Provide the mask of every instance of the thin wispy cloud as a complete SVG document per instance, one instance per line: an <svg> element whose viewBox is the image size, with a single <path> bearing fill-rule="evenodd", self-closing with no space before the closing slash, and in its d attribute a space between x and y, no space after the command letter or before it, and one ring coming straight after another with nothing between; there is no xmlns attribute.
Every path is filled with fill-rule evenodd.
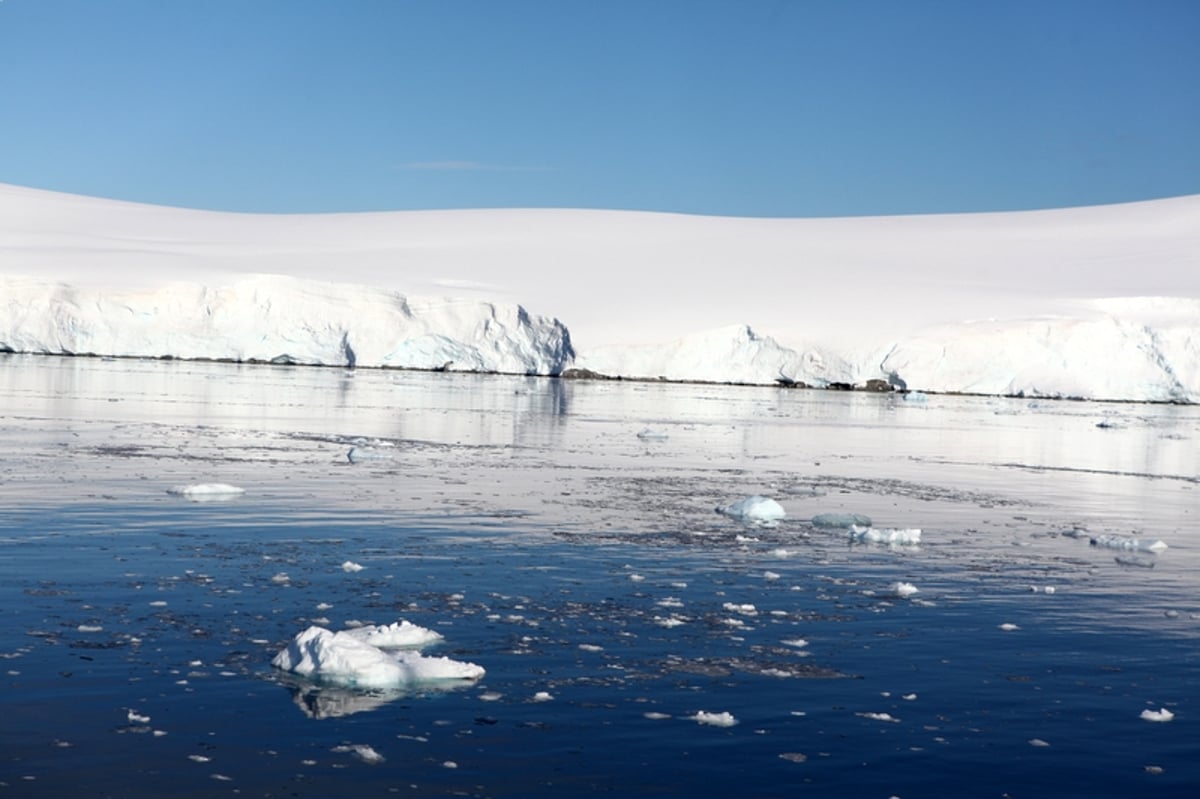
<svg viewBox="0 0 1200 799"><path fill-rule="evenodd" d="M521 172L548 171L548 167L490 164L467 160L439 160L437 161L417 161L401 164L399 168L408 171L452 171L469 172L500 171Z"/></svg>

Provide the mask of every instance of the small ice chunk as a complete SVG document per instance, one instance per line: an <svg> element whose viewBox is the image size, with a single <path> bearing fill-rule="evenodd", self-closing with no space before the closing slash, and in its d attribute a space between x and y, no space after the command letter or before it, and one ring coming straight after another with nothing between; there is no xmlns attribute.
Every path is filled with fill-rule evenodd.
<svg viewBox="0 0 1200 799"><path fill-rule="evenodd" d="M223 483L202 483L204 484L181 485L167 489L167 493L172 495L181 496L193 501L217 500L233 498L246 492L243 488Z"/></svg>
<svg viewBox="0 0 1200 799"><path fill-rule="evenodd" d="M890 585L889 589L891 596L899 598L907 598L919 592L919 589L913 584L905 582L897 582Z"/></svg>
<svg viewBox="0 0 1200 799"><path fill-rule="evenodd" d="M776 572L768 570L763 573L763 579L767 581L775 581L780 579L781 575Z"/></svg>
<svg viewBox="0 0 1200 799"><path fill-rule="evenodd" d="M811 522L814 526L828 528L839 528L848 529L855 526L870 527L872 523L871 517L855 513L823 513L812 517Z"/></svg>
<svg viewBox="0 0 1200 799"><path fill-rule="evenodd" d="M807 646L809 642L807 640L800 638L784 640L781 643L787 646L798 648L803 648Z"/></svg>
<svg viewBox="0 0 1200 799"><path fill-rule="evenodd" d="M1037 738L1033 738L1028 741L1031 746L1038 747L1048 747L1051 745L1049 743L1041 739Z"/></svg>
<svg viewBox="0 0 1200 799"><path fill-rule="evenodd" d="M584 643L585 644L580 644L578 648L581 650L591 652L600 652L604 650L604 647L599 645L594 644L590 644Z"/></svg>
<svg viewBox="0 0 1200 799"><path fill-rule="evenodd" d="M366 447L352 447L347 454L347 458L350 463L358 463L366 461L391 460L394 456L390 453Z"/></svg>
<svg viewBox="0 0 1200 799"><path fill-rule="evenodd" d="M1168 722L1174 719L1174 713L1164 708L1157 711L1146 709L1141 712L1140 718L1147 721L1156 722Z"/></svg>
<svg viewBox="0 0 1200 799"><path fill-rule="evenodd" d="M884 712L860 712L855 715L868 719L890 723L900 723L899 719L892 716L888 713Z"/></svg>
<svg viewBox="0 0 1200 799"><path fill-rule="evenodd" d="M738 613L742 615L752 616L756 616L758 612L754 604L747 603L741 604L728 602L723 604L723 608L728 611Z"/></svg>
<svg viewBox="0 0 1200 799"><path fill-rule="evenodd" d="M98 625L79 624L76 631L83 633L103 632L103 626Z"/></svg>
<svg viewBox="0 0 1200 799"><path fill-rule="evenodd" d="M637 434L637 438L644 441L665 441L669 439L669 435L665 432L647 427L642 430Z"/></svg>
<svg viewBox="0 0 1200 799"><path fill-rule="evenodd" d="M1018 625L1011 623L1003 623L999 625L999 629L1003 631L1014 631L1019 629Z"/></svg>
<svg viewBox="0 0 1200 799"><path fill-rule="evenodd" d="M652 720L663 720L671 718L670 714L654 711L649 711L642 714L644 718Z"/></svg>
<svg viewBox="0 0 1200 799"><path fill-rule="evenodd" d="M1091 537L1090 542L1092 546L1114 549L1143 552L1158 553L1167 549L1168 545L1160 540L1151 541L1147 539L1141 539L1115 535L1104 534Z"/></svg>
<svg viewBox="0 0 1200 799"><path fill-rule="evenodd" d="M549 692L543 691L538 691L533 697L532 702L544 702L553 701L554 697Z"/></svg>
<svg viewBox="0 0 1200 799"><path fill-rule="evenodd" d="M272 576L271 581L277 584L286 584L291 581L289 575L285 572L281 572Z"/></svg>
<svg viewBox="0 0 1200 799"><path fill-rule="evenodd" d="M341 564L341 569L347 573L353 573L361 571L365 568L362 565L352 561L347 560Z"/></svg>
<svg viewBox="0 0 1200 799"><path fill-rule="evenodd" d="M910 403L922 404L928 402L928 397L925 393L918 391L908 391L902 395L903 401Z"/></svg>
<svg viewBox="0 0 1200 799"><path fill-rule="evenodd" d="M127 720L133 724L147 724L152 720L149 716L141 714L134 710L131 709L127 711Z"/></svg>
<svg viewBox="0 0 1200 799"><path fill-rule="evenodd" d="M762 525L771 525L786 517L786 513L782 506L775 500L759 495L752 495L736 502L723 506L717 506L716 512L737 520Z"/></svg>
<svg viewBox="0 0 1200 799"><path fill-rule="evenodd" d="M879 529L872 527L866 527L855 525L850 528L850 536L853 541L864 543L878 543L892 545L915 545L920 543L921 530L916 528L896 529Z"/></svg>
<svg viewBox="0 0 1200 799"><path fill-rule="evenodd" d="M700 711L688 718L696 721L700 724L723 727L731 727L738 723L734 716L728 712L722 712L716 713Z"/></svg>
<svg viewBox="0 0 1200 799"><path fill-rule="evenodd" d="M384 762L385 758L372 747L365 744L351 744L334 747L331 751L339 753L347 752L350 753L365 763L372 765L378 764Z"/></svg>

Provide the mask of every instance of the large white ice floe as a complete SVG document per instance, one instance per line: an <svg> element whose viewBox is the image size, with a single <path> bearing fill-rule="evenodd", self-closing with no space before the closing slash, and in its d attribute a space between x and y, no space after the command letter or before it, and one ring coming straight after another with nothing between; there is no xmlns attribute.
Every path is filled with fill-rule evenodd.
<svg viewBox="0 0 1200 799"><path fill-rule="evenodd" d="M752 495L728 505L715 507L716 512L737 520L753 524L766 525L771 525L786 517L786 513L784 509L776 500L759 495Z"/></svg>
<svg viewBox="0 0 1200 799"><path fill-rule="evenodd" d="M1154 540L1107 534L1094 536L1090 540L1091 545L1103 548L1153 553L1157 554L1168 549L1168 545L1161 540Z"/></svg>
<svg viewBox="0 0 1200 799"><path fill-rule="evenodd" d="M420 634L396 625L387 627L354 629L336 632L317 626L312 626L300 633L272 659L272 666L321 682L359 689L393 689L409 687L423 683L443 681L473 681L482 677L486 671L476 664L439 657L425 656L412 649L400 649L395 647L420 645L413 642Z"/></svg>

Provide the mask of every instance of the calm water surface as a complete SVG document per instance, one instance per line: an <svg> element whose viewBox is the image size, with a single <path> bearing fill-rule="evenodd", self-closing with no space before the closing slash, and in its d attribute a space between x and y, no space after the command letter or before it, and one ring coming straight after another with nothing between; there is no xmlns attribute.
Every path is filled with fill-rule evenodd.
<svg viewBox="0 0 1200 799"><path fill-rule="evenodd" d="M841 796L1190 796L1200 787L1200 501L1200 408L940 397L914 403L890 396L759 388L583 382L461 375L1 356L0 369L0 796L634 795ZM380 696L315 686L273 671L269 659L308 624L390 623L402 618L441 631L446 641L433 652L484 665L488 675L475 685ZM920 547L852 545L846 532L814 527L808 520L821 512L865 513L880 528L922 528ZM712 509L756 492L777 498L789 516L773 529L740 526ZM231 482L247 492L227 502L189 502L165 492L177 484ZM1159 555L1090 546L1102 533L1165 541ZM391 457L350 464L350 447L370 447ZM698 724L699 712L732 714L734 726ZM1142 710L1174 712L1170 722L1143 721ZM919 588L910 598L894 596L897 581ZM355 756L366 745L383 760Z"/></svg>

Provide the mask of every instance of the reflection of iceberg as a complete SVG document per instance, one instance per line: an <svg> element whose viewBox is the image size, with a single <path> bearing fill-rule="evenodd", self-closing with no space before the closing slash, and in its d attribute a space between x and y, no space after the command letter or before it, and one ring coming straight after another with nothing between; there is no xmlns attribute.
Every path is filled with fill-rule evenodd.
<svg viewBox="0 0 1200 799"><path fill-rule="evenodd" d="M718 506L715 512L746 522L764 525L774 524L786 516L786 512L778 502L772 499L758 495L753 495L726 506Z"/></svg>
<svg viewBox="0 0 1200 799"><path fill-rule="evenodd" d="M291 691L294 702L306 715L313 719L332 718L350 715L355 713L374 710L406 694L403 690L380 690L366 691L319 684L285 673L279 679Z"/></svg>
<svg viewBox="0 0 1200 799"><path fill-rule="evenodd" d="M864 543L878 543L903 546L920 544L921 530L916 528L900 529L879 529L855 525L850 528L850 536L852 541Z"/></svg>
<svg viewBox="0 0 1200 799"><path fill-rule="evenodd" d="M484 676L484 669L477 665L444 657L428 657L412 650L397 650L396 636L405 637L420 629L411 624L412 630L406 630L401 624L388 627L333 632L315 625L297 635L271 662L275 667L322 683L355 689L395 691L439 681L471 681Z"/></svg>

